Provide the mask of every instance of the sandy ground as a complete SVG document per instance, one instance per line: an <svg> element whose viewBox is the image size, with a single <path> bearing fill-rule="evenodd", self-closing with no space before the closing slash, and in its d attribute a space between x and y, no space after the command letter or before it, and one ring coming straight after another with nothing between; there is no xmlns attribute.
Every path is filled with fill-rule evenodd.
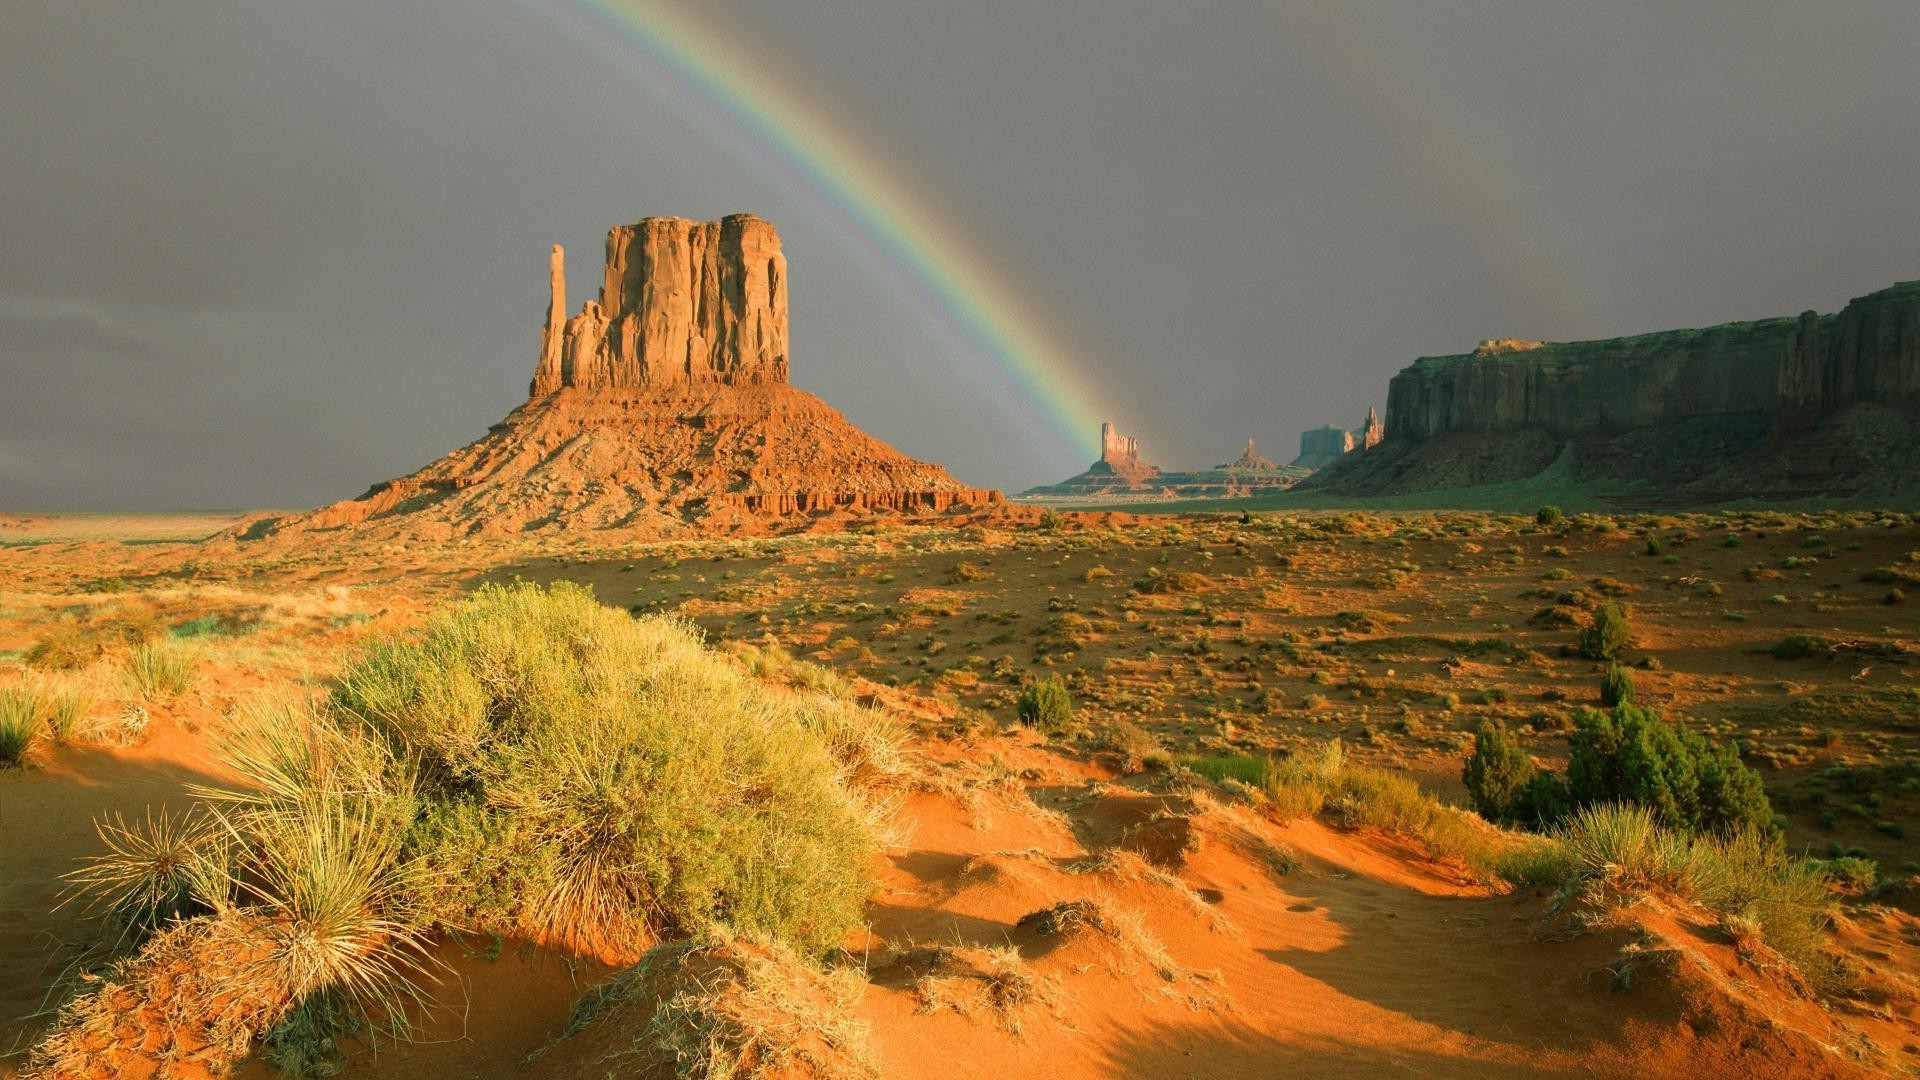
<svg viewBox="0 0 1920 1080"><path fill-rule="evenodd" d="M1454 799L1469 732L1486 718L1506 719L1544 763L1564 755L1563 719L1596 696L1596 665L1562 652L1577 632L1550 613L1612 597L1629 608L1642 698L1720 737L1744 739L1798 848L1865 852L1890 879L1920 871L1909 764L1920 754L1920 677L1911 604L1889 603L1888 568L1919 573L1920 528L1902 518L1620 518L1609 531L1540 532L1527 520L1469 514L1145 521L1115 528L887 530L752 541L464 545L258 551L194 543L207 523L52 519L0 532L0 680L35 677L23 654L62 627L144 619L195 630L196 679L177 700L145 701L125 684L110 650L84 672L101 737L37 751L28 767L0 775L0 1048L26 1045L76 974L103 954L99 926L61 899L60 874L97 848L96 817L185 804L189 785L219 778L214 747L256 701L319 691L350 649L487 579L587 580L609 604L686 615L719 643L775 644L829 666L896 710L931 781L904 798L862 936L847 948L866 973L860 1005L886 1076L1682 1075L1705 1065L1748 1075L1850 1074L1920 1065L1920 1009L1903 989L1920 964L1920 922L1900 904L1844 897L1835 937L1874 977L1877 997L1819 1003L1773 990L1774 978L1677 914L1650 911L1635 929L1557 940L1542 896L1493 894L1399 838L1307 820L1276 824L1217 790L1197 791L1157 769L1128 773L1097 738L1045 741L1012 722L1019 679L1040 671L1067 678L1088 733L1133 723L1175 752L1286 750L1339 735L1362 760L1404 768ZM448 969L419 1042L357 1051L347 1076L506 1076L564 1029L574 1000L606 967L512 942L455 941L440 950ZM945 970L965 990L969 958L994 947L1015 949L1042 991L1018 1010L930 1006L924 978ZM1021 919L1075 900L1095 902L1140 932L1054 940ZM1690 974L1616 993L1609 965L1650 939L1690 957ZM1850 645L1833 655L1780 660L1770 650L1792 632Z"/></svg>

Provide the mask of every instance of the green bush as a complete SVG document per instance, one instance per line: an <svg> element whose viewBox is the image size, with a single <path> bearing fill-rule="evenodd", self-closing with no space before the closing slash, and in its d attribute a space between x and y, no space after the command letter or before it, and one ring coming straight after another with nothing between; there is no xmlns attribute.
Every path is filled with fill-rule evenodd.
<svg viewBox="0 0 1920 1080"><path fill-rule="evenodd" d="M1618 663L1610 665L1601 682L1600 695L1602 704L1609 708L1624 704L1632 704L1635 696L1635 688L1630 670Z"/></svg>
<svg viewBox="0 0 1920 1080"><path fill-rule="evenodd" d="M1016 707L1019 721L1050 735L1066 734L1074 729L1071 696L1063 682L1054 677L1032 681L1020 692Z"/></svg>
<svg viewBox="0 0 1920 1080"><path fill-rule="evenodd" d="M1612 803L1631 803L1647 809L1662 825L1681 832L1728 834L1740 829L1773 832L1773 812L1758 774L1740 762L1733 748L1710 743L1696 733L1664 722L1654 712L1623 703L1609 712L1585 711L1577 719L1570 740L1570 759L1565 780L1572 804L1583 807Z"/></svg>
<svg viewBox="0 0 1920 1080"><path fill-rule="evenodd" d="M1771 651L1775 658L1786 660L1800 659L1815 656L1828 656L1832 651L1832 645L1824 639L1817 636L1804 634L1790 634L1774 645Z"/></svg>
<svg viewBox="0 0 1920 1080"><path fill-rule="evenodd" d="M1585 658L1597 660L1612 660L1628 644L1631 634L1624 611L1616 603L1608 602L1600 605L1594 612L1589 625L1581 630L1578 640L1579 654Z"/></svg>
<svg viewBox="0 0 1920 1080"><path fill-rule="evenodd" d="M1564 521L1564 513L1560 507L1550 504L1542 506L1536 511L1535 518L1537 524L1546 528L1556 528Z"/></svg>
<svg viewBox="0 0 1920 1080"><path fill-rule="evenodd" d="M417 638L377 646L342 676L330 705L345 726L372 736L408 767L417 810L406 845L445 886L432 894L432 914L441 921L485 932L522 935L608 956L634 956L650 940L724 922L743 932L765 933L816 954L834 946L859 917L870 886L868 857L876 844L868 808L844 782L865 760L837 760L834 749L865 759L879 735L839 702L777 691L703 648L692 630L666 617L636 619L598 604L585 588L557 583L549 592L529 585L483 587L461 606L433 620Z"/></svg>
<svg viewBox="0 0 1920 1080"><path fill-rule="evenodd" d="M1464 766L1462 778L1473 806L1487 820L1497 822L1514 820L1536 772L1532 759L1513 739L1503 724L1491 722L1482 725L1475 735L1475 750Z"/></svg>

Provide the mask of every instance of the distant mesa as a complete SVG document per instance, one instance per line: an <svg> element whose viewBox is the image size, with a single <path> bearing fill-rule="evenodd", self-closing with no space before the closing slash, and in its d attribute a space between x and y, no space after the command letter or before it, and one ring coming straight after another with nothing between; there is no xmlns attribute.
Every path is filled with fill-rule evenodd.
<svg viewBox="0 0 1920 1080"><path fill-rule="evenodd" d="M1327 425L1303 432L1300 441L1300 453L1291 464L1295 468L1317 470L1333 463L1356 450L1367 450L1379 444L1384 438L1384 430L1373 407L1369 407L1366 419L1360 428L1348 430L1335 425Z"/></svg>
<svg viewBox="0 0 1920 1080"><path fill-rule="evenodd" d="M1001 492L964 486L940 466L909 458L862 431L821 400L789 385L788 273L776 231L767 221L741 213L714 222L655 216L609 231L599 294L568 318L563 251L555 244L549 262L550 296L528 400L477 441L407 476L379 484L360 497L306 513L254 523L245 537L346 530L425 538L609 529L648 535L778 530L858 515L926 515L1000 507Z"/></svg>
<svg viewBox="0 0 1920 1080"><path fill-rule="evenodd" d="M1906 282L1850 301L1842 310L1582 342L1484 341L1469 354L1420 358L1391 380L1382 442L1374 453L1339 458L1303 486L1315 493L1361 496L1431 492L1439 504L1479 506L1579 494L1620 508L1683 508L1760 500L1893 506L1920 504L1920 282Z"/></svg>
<svg viewBox="0 0 1920 1080"><path fill-rule="evenodd" d="M1147 501L1159 502L1188 499L1234 499L1286 490L1308 474L1305 470L1280 465L1259 456L1250 437L1240 458L1226 464L1195 471L1166 472L1142 460L1137 439L1121 435L1111 422L1101 423L1101 457L1080 474L1059 483L1030 489L1019 496L1022 501L1104 504Z"/></svg>

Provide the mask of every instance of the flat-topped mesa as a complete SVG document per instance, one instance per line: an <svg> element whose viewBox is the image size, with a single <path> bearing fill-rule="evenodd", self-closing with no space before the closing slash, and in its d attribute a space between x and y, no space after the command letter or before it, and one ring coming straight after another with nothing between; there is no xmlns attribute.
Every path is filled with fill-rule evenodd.
<svg viewBox="0 0 1920 1080"><path fill-rule="evenodd" d="M788 378L788 301L786 264L774 226L750 214L737 214L706 223L675 217L651 217L608 231L604 277L598 299L587 301L578 314L561 322L566 302L561 248L554 246L550 268L550 301L539 361L529 394L537 399L565 388L589 389L657 387L696 384L786 383Z"/></svg>

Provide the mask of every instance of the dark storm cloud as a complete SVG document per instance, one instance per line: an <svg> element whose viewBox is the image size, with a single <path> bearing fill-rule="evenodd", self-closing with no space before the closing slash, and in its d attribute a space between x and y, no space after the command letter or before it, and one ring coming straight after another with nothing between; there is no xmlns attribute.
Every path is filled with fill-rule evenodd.
<svg viewBox="0 0 1920 1080"><path fill-rule="evenodd" d="M1356 422L1415 354L1462 350L1489 336L1576 338L1823 308L1920 271L1920 127L1912 123L1920 4L1496 0L1365 4L708 3L687 10L835 120L966 236L1083 363L1116 420L1162 465L1197 466L1231 458L1243 433L1284 459L1302 427ZM737 141L563 34L548 9L498 0L292 4L13 2L0 27L0 509L300 505L350 495L476 437L523 392L544 302L545 244L566 243L575 305L594 281L604 229L652 213L757 212L779 225L793 265L795 377L877 434L974 482L1020 488L1079 468L1054 456L915 302Z"/></svg>

